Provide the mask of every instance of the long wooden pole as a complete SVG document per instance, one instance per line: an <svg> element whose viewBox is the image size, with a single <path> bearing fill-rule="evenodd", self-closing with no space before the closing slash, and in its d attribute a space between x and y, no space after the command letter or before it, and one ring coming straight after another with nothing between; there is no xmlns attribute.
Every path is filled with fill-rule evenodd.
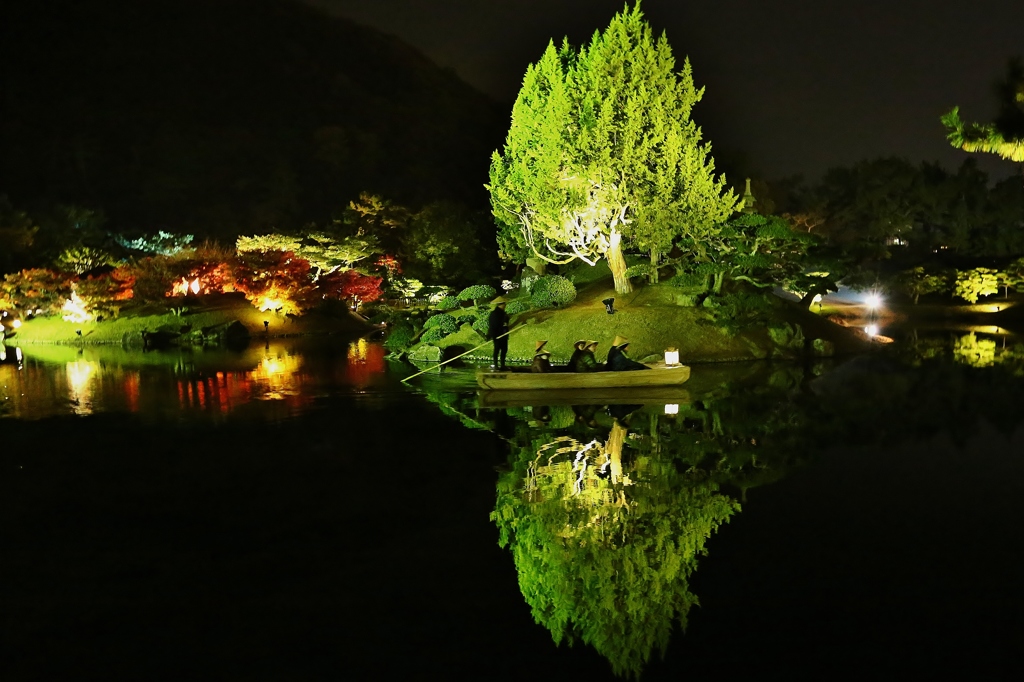
<svg viewBox="0 0 1024 682"><path fill-rule="evenodd" d="M443 365L453 361L476 350L485 345L493 341L494 340L487 340L477 346L466 351L449 359L439 363L435 367L431 367L420 371L403 379L402 382L406 383L411 379L420 375L438 368ZM494 338L496 339L508 335L517 330L527 325L522 324Z"/></svg>

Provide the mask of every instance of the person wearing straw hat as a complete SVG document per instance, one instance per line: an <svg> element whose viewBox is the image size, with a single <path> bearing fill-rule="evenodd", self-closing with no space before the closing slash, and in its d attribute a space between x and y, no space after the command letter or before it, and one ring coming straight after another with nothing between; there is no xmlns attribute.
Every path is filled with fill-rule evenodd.
<svg viewBox="0 0 1024 682"><path fill-rule="evenodd" d="M599 343L595 341L583 340L578 340L574 345L575 349L569 361L568 366L569 371L576 372L586 372L597 371L601 369L596 359L594 351Z"/></svg>
<svg viewBox="0 0 1024 682"><path fill-rule="evenodd" d="M506 359L508 348L508 317L505 310L506 304L504 300L498 299L488 318L488 330L486 338L493 342L492 368L506 370Z"/></svg>
<svg viewBox="0 0 1024 682"><path fill-rule="evenodd" d="M535 344L535 352L530 371L534 373L545 373L551 371L550 357L551 353L543 349L547 342L548 341L537 341Z"/></svg>
<svg viewBox="0 0 1024 682"><path fill-rule="evenodd" d="M644 369L650 369L650 368L625 356L625 350L629 344L629 340L621 336L617 335L614 339L608 354L605 370L618 371L626 371Z"/></svg>

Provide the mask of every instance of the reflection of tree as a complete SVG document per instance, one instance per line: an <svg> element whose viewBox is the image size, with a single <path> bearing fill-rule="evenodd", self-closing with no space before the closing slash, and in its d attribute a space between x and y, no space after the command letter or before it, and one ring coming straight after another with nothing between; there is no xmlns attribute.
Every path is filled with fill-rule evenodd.
<svg viewBox="0 0 1024 682"><path fill-rule="evenodd" d="M672 462L641 452L623 461L627 430L616 421L606 441L582 442L568 436L537 440L522 449L513 469L499 480L498 501L492 516L499 528L501 545L511 547L519 575L520 586L536 620L550 630L556 643L581 639L609 659L616 674L639 674L655 647L664 652L674 621L685 627L688 610L698 601L686 582L713 531L739 509L737 503L720 493L708 475L694 468L681 473Z"/></svg>

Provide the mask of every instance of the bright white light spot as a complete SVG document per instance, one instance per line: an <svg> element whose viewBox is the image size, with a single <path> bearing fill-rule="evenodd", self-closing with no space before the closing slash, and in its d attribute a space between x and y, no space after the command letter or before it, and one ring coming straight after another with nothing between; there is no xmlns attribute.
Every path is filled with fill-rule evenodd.
<svg viewBox="0 0 1024 682"><path fill-rule="evenodd" d="M663 412L667 415L677 415L679 411L679 404L666 404Z"/></svg>
<svg viewBox="0 0 1024 682"><path fill-rule="evenodd" d="M22 322L20 319L16 319L11 323L13 328L16 329L20 328L22 326Z"/></svg>
<svg viewBox="0 0 1024 682"><path fill-rule="evenodd" d="M78 324L90 321L94 317L87 309L84 301L73 291L71 296L65 303L62 308L64 312L63 319L66 321Z"/></svg>
<svg viewBox="0 0 1024 682"><path fill-rule="evenodd" d="M665 364L669 366L679 365L679 351L676 349L666 349L664 356Z"/></svg>
<svg viewBox="0 0 1024 682"><path fill-rule="evenodd" d="M869 337L873 337L879 334L879 326L875 324L870 324L865 327L864 331Z"/></svg>
<svg viewBox="0 0 1024 682"><path fill-rule="evenodd" d="M883 301L880 295L876 293L872 293L865 298L865 302L869 309L874 310L880 308L882 305Z"/></svg>

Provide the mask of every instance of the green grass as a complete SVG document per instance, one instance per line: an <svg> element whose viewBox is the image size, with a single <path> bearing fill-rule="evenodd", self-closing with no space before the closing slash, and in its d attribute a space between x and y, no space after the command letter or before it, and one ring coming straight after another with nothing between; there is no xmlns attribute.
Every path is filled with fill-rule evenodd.
<svg viewBox="0 0 1024 682"><path fill-rule="evenodd" d="M771 339L766 325L748 329L732 336L715 323L710 313L703 308L685 307L678 304L680 291L668 285L647 285L625 296L616 295L609 276L581 288L576 300L563 308L525 312L512 319L512 327L525 325L510 335L508 361L518 364L528 364L532 359L535 341L545 339L554 363L564 363L570 358L575 340L587 339L600 341L596 355L603 360L614 337L619 334L630 340L629 355L638 360L650 356L661 356L667 347L679 348L681 361L691 363L753 360L782 354L792 355L792 349L781 349ZM864 350L866 344L850 330L834 324L779 299L773 325L799 324L809 338L822 338L833 343L839 353ZM435 344L445 348L456 347L466 350L483 342L482 336L465 327L458 332ZM467 357L478 360L490 359L491 347L489 343ZM608 297L615 297L615 314L608 315L601 301Z"/></svg>

